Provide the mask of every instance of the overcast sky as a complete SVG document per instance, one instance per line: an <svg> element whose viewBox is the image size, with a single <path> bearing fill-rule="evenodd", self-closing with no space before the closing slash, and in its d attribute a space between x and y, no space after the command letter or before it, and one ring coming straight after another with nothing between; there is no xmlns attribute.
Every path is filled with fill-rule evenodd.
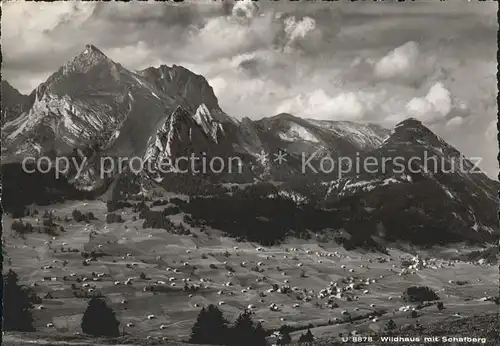
<svg viewBox="0 0 500 346"><path fill-rule="evenodd" d="M373 3L369 2L304 2L240 1L236 3L207 1L191 4L98 2L2 3L2 31L3 77L22 92L28 93L62 65L84 49L85 44L92 43L115 61L134 70L162 64L179 64L205 76L214 88L223 111L237 118L248 117L256 119L284 112L307 118L372 122L388 127L409 116L416 117L451 144L468 156L483 157L482 167L492 178L498 173L496 130L496 58L497 2L456 1L434 1Z"/></svg>

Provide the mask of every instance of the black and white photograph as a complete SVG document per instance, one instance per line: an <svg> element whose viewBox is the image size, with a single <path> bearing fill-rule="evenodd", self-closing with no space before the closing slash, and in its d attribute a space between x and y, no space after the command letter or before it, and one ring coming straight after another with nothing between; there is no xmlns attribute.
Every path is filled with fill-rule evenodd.
<svg viewBox="0 0 500 346"><path fill-rule="evenodd" d="M1 1L1 157L3 344L10 346L31 345L83 346L202 345L251 346L298 345L499 345L500 236L497 50L499 2L463 0L381 1L189 0L112 2L98 1Z"/></svg>

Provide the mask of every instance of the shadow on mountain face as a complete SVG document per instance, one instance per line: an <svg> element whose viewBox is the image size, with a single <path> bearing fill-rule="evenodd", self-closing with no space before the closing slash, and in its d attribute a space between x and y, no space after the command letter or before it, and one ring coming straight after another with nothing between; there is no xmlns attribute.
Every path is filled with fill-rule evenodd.
<svg viewBox="0 0 500 346"><path fill-rule="evenodd" d="M27 170L35 170L32 174L24 170L21 163L9 163L1 165L2 187L2 207L4 212L12 213L14 217L19 217L24 215L24 207L32 204L41 205L48 205L54 203L62 202L69 199L79 200L95 198L94 193L86 191L79 190L70 184L64 176L56 177L55 170L53 169L46 173L42 173L33 166L26 165Z"/></svg>

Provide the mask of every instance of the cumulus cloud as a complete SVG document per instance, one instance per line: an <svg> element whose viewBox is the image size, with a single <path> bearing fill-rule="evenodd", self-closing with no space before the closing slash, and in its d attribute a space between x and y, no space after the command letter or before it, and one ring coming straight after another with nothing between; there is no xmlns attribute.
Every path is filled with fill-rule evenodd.
<svg viewBox="0 0 500 346"><path fill-rule="evenodd" d="M463 118L459 116L455 116L447 121L445 126L450 128L454 128L459 126L463 124L464 120Z"/></svg>
<svg viewBox="0 0 500 346"><path fill-rule="evenodd" d="M451 93L446 89L442 83L438 82L433 85L425 96L420 98L416 97L410 100L406 106L409 115L425 122L432 122L438 119L443 118L451 112L452 104Z"/></svg>
<svg viewBox="0 0 500 346"><path fill-rule="evenodd" d="M376 61L369 59L364 63L373 66L373 75L376 80L389 80L393 82L411 85L417 87L422 84L427 80L442 72L437 67L435 56L422 52L419 44L414 41L410 41L392 50L386 55Z"/></svg>
<svg viewBox="0 0 500 346"><path fill-rule="evenodd" d="M401 46L396 48L383 57L375 64L374 69L376 76L387 79L404 75L415 68L420 53L418 44L416 42L410 41Z"/></svg>
<svg viewBox="0 0 500 346"><path fill-rule="evenodd" d="M232 15L235 17L239 18L250 19L258 15L259 11L259 7L258 6L254 1L250 0L242 0L244 1L240 1L236 2L232 9Z"/></svg>
<svg viewBox="0 0 500 346"><path fill-rule="evenodd" d="M278 16L276 20L281 24L281 31L276 34L274 41L275 46L283 52L286 53L295 53L293 52L308 53L318 51L318 47L321 43L326 44L322 28L320 28L317 22L313 17L308 16L298 17L289 14Z"/></svg>
<svg viewBox="0 0 500 346"><path fill-rule="evenodd" d="M30 55L36 51L43 53L48 50L59 52L61 46L69 44L66 42L58 42L50 39L50 33L60 27L66 26L72 23L79 26L91 17L95 8L95 3L78 3L74 2L54 3L15 3L11 2L2 4L3 9L2 24L2 51L4 59L11 60L18 58L22 58L26 54ZM23 44L19 44L22 40Z"/></svg>
<svg viewBox="0 0 500 346"><path fill-rule="evenodd" d="M449 113L451 109L451 105L452 101L450 92L446 89L442 83L438 82L432 86L426 96L426 100L432 105L437 112L444 116L445 116Z"/></svg>
<svg viewBox="0 0 500 346"><path fill-rule="evenodd" d="M309 17L305 17L298 21L293 16L285 19L284 22L285 27L284 29L286 34L289 41L290 42L301 39L305 38L308 34L316 28L316 23L313 19Z"/></svg>
<svg viewBox="0 0 500 346"><path fill-rule="evenodd" d="M157 57L163 60L167 60L179 50L189 36L211 18L222 14L220 7L212 7L212 11L206 11L203 6L198 7L160 3L151 4L137 3L116 3L78 2L40 3L11 2L3 4L2 31L1 41L2 45L4 78L14 81L23 92L29 92L63 64L82 51L87 43L94 44L106 53L110 52L117 61L126 64L126 60L142 66L157 61ZM36 81L36 76L46 76ZM133 52L133 46L139 49ZM130 54L137 56L131 59ZM130 65L126 67L137 68Z"/></svg>
<svg viewBox="0 0 500 346"><path fill-rule="evenodd" d="M273 20L272 16L268 15L256 17L251 21L243 23L237 18L231 16L227 17L217 17L210 20L197 32L191 36L188 42L178 54L183 58L193 60L203 61L231 57L238 55L255 51L272 45L273 38L278 29L277 25Z"/></svg>
<svg viewBox="0 0 500 346"><path fill-rule="evenodd" d="M318 89L312 92L302 94L282 102L277 109L276 113L291 113L303 117L319 119L338 120L362 120L369 112L373 112L381 95L374 93L358 91L341 92L333 96L329 95L322 89Z"/></svg>

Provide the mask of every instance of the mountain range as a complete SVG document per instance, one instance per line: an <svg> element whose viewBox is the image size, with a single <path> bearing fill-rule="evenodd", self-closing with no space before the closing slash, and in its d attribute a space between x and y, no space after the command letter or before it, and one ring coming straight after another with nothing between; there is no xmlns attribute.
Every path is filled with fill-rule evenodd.
<svg viewBox="0 0 500 346"><path fill-rule="evenodd" d="M168 173L140 174L143 179L167 189L182 190L182 185L215 184L220 186L268 183L274 186L278 195L293 199L297 204L312 203L321 208L330 209L355 204L352 214L372 220L379 235L398 234L388 229L417 234L423 228L435 230L452 239L491 242L498 238L497 195L500 185L479 171L471 171L473 164L458 151L415 119L406 119L390 130L374 124L359 124L351 122L304 119L290 114L280 114L258 120L238 119L222 110L212 88L205 78L177 65L153 67L140 71L132 71L113 61L93 45L87 45L82 52L55 72L28 95L22 95L6 81L2 81L2 164L18 163L26 156L74 156L87 159L82 175L77 177L72 169L65 177L70 185L79 190L102 192L109 189L112 180L118 178L102 179L98 159L104 156L117 160L121 157L139 157L155 166L161 162L193 154L208 157L237 157L241 162L241 172L224 172L220 174L183 175L184 183L178 183L178 167L167 167ZM365 160L369 158L390 163L381 170L371 171L365 168L345 170L342 166L319 170L325 162L337 162L342 158ZM430 154L441 164L424 171L421 163ZM393 164L398 158L405 169L399 170ZM310 157L308 170L304 171L304 157ZM450 169L453 164L457 168L461 163L466 169L461 171ZM275 159L278 152L285 158L281 162Z"/></svg>

